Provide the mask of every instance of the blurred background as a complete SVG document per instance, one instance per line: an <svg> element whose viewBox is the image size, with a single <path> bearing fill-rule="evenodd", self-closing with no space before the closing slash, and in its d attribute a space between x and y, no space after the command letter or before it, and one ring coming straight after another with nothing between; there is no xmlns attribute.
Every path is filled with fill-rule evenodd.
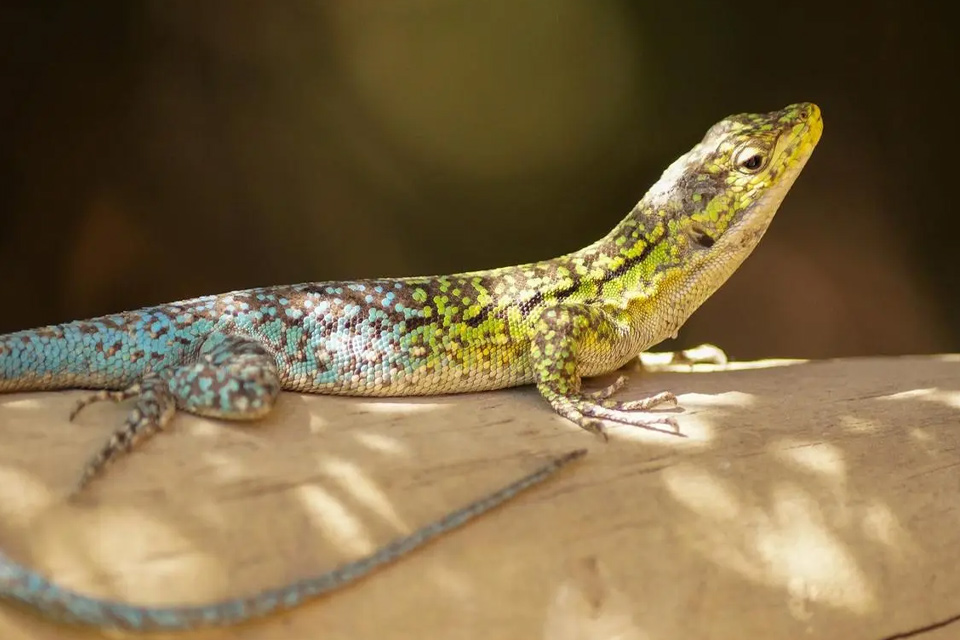
<svg viewBox="0 0 960 640"><path fill-rule="evenodd" d="M456 272L549 258L589 244L615 226L672 160L689 149L713 123L732 112L772 110L803 99L819 103L825 118L824 138L757 251L665 349L714 341L736 358L815 357L960 351L960 276L956 196L958 135L956 27L944 3L850 2L832 4L611 0L392 0L340 1L102 0L83 2L5 1L0 8L0 331L4 332L234 289L315 280Z"/></svg>

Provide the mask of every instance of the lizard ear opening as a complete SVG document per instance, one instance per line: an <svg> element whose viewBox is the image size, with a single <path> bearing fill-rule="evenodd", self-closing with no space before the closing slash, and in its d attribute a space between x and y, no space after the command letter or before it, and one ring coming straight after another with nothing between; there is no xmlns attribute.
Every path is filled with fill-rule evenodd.
<svg viewBox="0 0 960 640"><path fill-rule="evenodd" d="M687 232L694 243L703 248L710 248L715 244L715 240L701 225L694 223L688 227Z"/></svg>

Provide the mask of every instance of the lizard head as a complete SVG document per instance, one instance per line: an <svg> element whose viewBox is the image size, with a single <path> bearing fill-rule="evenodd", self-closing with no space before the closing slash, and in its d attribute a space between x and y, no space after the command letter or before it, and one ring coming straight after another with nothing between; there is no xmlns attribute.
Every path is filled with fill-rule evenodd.
<svg viewBox="0 0 960 640"><path fill-rule="evenodd" d="M820 138L823 126L819 108L812 103L801 103L788 106L781 110L763 114L741 114L729 117L711 127L698 147L690 153L690 162L699 163L699 168L686 174L690 179L679 185L676 193L681 199L681 215L675 220L691 241L691 249L703 248L733 251L753 248L762 237L782 201L805 165Z"/></svg>
<svg viewBox="0 0 960 640"><path fill-rule="evenodd" d="M820 138L823 126L819 108L811 103L797 103L769 113L732 115L715 124L695 147L672 163L647 193L621 227L612 234L636 239L630 250L645 263L637 280L649 289L649 282L657 281L658 300L673 310L663 329L669 335L736 270L761 240L782 201L805 165Z"/></svg>
<svg viewBox="0 0 960 640"><path fill-rule="evenodd" d="M720 253L751 251L763 236L779 206L803 168L820 138L823 126L819 108L811 103L798 103L773 112L758 114L740 114L727 117L710 128L700 143L672 164L645 197L661 207L669 236L673 236L687 259L707 258Z"/></svg>

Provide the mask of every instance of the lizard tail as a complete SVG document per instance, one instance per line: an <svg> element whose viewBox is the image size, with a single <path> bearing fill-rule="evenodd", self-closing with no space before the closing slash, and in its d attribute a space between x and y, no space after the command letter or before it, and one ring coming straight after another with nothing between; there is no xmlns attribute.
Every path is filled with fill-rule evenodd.
<svg viewBox="0 0 960 640"><path fill-rule="evenodd" d="M288 609L357 581L379 567L394 561L443 534L459 527L514 497L523 491L544 481L569 463L584 456L587 450L579 449L554 459L532 473L408 535L395 540L367 556L325 573L250 596L200 606L143 606L90 597L61 587L0 553L0 598L11 600L58 622L142 632L151 631L184 631L202 627L223 626L244 622Z"/></svg>
<svg viewBox="0 0 960 640"><path fill-rule="evenodd" d="M188 331L177 322L177 318L161 308L152 308L15 332L0 336L0 392L47 390L70 388L105 389L126 388L148 371L176 362L192 343L196 332L207 327L198 323Z"/></svg>

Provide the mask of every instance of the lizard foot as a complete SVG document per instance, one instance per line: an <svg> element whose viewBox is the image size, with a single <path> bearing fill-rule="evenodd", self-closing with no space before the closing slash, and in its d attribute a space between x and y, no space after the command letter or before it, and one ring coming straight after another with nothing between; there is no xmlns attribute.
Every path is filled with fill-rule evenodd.
<svg viewBox="0 0 960 640"><path fill-rule="evenodd" d="M84 408L95 403L105 401L110 401L118 403L139 395L142 389L140 383L136 383L122 390L103 390L92 393L80 399L71 411L68 418L72 422Z"/></svg>
<svg viewBox="0 0 960 640"><path fill-rule="evenodd" d="M620 412L645 411L665 403L677 404L676 396L670 392L662 392L636 401L616 401L608 398L621 389L629 378L625 375L621 375L611 384L599 390L582 394L583 397L595 401L598 406L607 409Z"/></svg>
<svg viewBox="0 0 960 640"><path fill-rule="evenodd" d="M644 352L638 355L632 362L634 368L655 370L667 367L687 366L692 370L695 365L701 364L705 365L724 366L728 364L729 358L723 350L712 344L705 343L682 351L655 352Z"/></svg>
<svg viewBox="0 0 960 640"><path fill-rule="evenodd" d="M619 381L598 392L566 396L548 391L543 394L558 413L587 431L594 433L608 440L604 421L608 421L681 436L678 423L674 417L643 415L639 414L666 403L676 404L676 396L669 392L663 392L638 400L621 402L610 400L602 394L610 395L610 387L621 387L624 383Z"/></svg>
<svg viewBox="0 0 960 640"><path fill-rule="evenodd" d="M141 441L159 431L168 423L175 413L176 407L174 399L167 388L167 382L156 374L148 374L142 381L122 391L105 391L96 393L80 401L71 416L71 419L85 406L101 400L112 400L117 402L133 397L137 397L137 403L128 415L124 424L113 432L108 440L86 463L69 497L74 499L88 483L101 472L104 467L122 454L131 450Z"/></svg>

